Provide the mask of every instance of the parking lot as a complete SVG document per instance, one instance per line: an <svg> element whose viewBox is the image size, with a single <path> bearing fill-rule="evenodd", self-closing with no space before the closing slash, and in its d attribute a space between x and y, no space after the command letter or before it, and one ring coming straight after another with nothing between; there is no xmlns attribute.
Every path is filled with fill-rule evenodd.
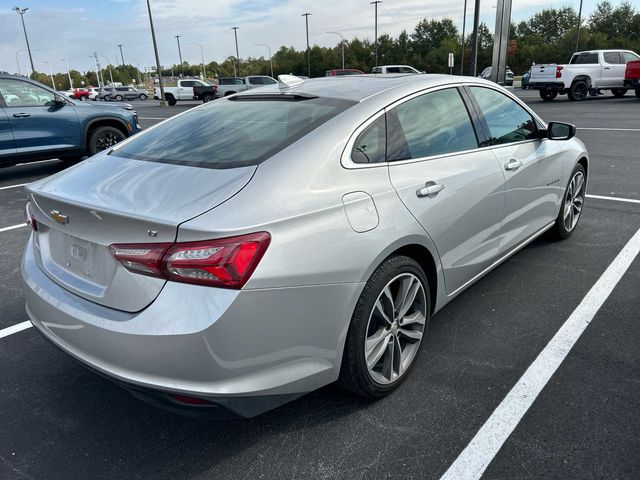
<svg viewBox="0 0 640 480"><path fill-rule="evenodd" d="M483 478L509 479L544 478L640 478L640 314L640 259L636 258L612 280L603 275L640 228L640 126L637 121L640 103L632 94L620 99L607 95L570 103L565 97L545 104L535 92L517 92L543 119L574 123L591 156L587 202L575 235L563 242L535 241L461 295L433 318L413 372L400 389L378 401L365 401L331 385L254 419L222 420L193 419L168 413L141 402L120 388L80 366L28 326L20 280L20 259L29 232L23 224L24 184L63 170L67 165L57 159L0 169L0 435L0 478L59 479L85 478L228 479L358 479L362 478L427 479L442 477L459 458L488 463ZM511 402L507 396L569 319L597 282L605 286L596 292L603 301L581 334L558 368L544 370L552 377L542 390ZM513 416L529 402L498 452L491 452L488 444L471 441L483 427ZM134 103L144 128L199 104L190 102L165 109L149 101Z"/></svg>

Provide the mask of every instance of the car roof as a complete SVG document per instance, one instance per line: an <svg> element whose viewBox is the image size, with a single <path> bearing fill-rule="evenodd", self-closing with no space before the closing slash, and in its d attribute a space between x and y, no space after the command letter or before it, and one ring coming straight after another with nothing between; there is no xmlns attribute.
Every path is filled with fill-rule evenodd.
<svg viewBox="0 0 640 480"><path fill-rule="evenodd" d="M466 77L438 74L376 74L372 75L365 74L361 75L321 77L305 80L298 84L281 89L279 84L272 85L239 93L238 96L254 96L260 94L284 93L343 99L351 101L360 102L372 96L392 91L398 94L408 94L419 90L442 85L457 84L463 81L476 82L485 82L474 77Z"/></svg>

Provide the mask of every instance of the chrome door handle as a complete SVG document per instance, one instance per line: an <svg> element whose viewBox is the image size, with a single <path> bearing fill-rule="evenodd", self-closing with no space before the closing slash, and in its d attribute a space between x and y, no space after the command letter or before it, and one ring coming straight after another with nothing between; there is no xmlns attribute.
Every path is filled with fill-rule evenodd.
<svg viewBox="0 0 640 480"><path fill-rule="evenodd" d="M13 114L13 117L19 118L23 118L30 117L30 114L28 113L17 113Z"/></svg>
<svg viewBox="0 0 640 480"><path fill-rule="evenodd" d="M514 171L518 169L522 166L522 162L514 159L511 159L508 163L504 165L505 170L510 171Z"/></svg>
<svg viewBox="0 0 640 480"><path fill-rule="evenodd" d="M433 198L441 191L446 187L442 184L438 184L432 181L428 181L424 187L420 188L416 191L416 195L421 198L426 197Z"/></svg>

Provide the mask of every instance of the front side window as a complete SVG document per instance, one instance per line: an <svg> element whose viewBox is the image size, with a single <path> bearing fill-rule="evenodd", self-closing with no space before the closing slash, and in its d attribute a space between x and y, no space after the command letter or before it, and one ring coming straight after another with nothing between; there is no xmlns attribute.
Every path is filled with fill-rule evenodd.
<svg viewBox="0 0 640 480"><path fill-rule="evenodd" d="M282 150L354 104L355 102L330 98L316 98L302 99L277 95L262 96L256 95L212 102L186 112L134 137L127 143L111 152L114 156L140 160L208 168L232 168L258 164Z"/></svg>
<svg viewBox="0 0 640 480"><path fill-rule="evenodd" d="M373 74L377 74L382 73L382 69L379 67L375 67L372 70L372 72Z"/></svg>
<svg viewBox="0 0 640 480"><path fill-rule="evenodd" d="M271 85L277 83L274 79L267 77L263 77L263 84L267 85Z"/></svg>
<svg viewBox="0 0 640 480"><path fill-rule="evenodd" d="M9 79L0 79L0 93L8 107L22 107L51 106L55 104L55 94L40 87L24 81Z"/></svg>
<svg viewBox="0 0 640 480"><path fill-rule="evenodd" d="M413 159L468 150L478 147L477 139L468 113L460 94L456 88L450 88L425 94L407 101L390 111L387 116L387 157L389 161L396 160Z"/></svg>
<svg viewBox="0 0 640 480"><path fill-rule="evenodd" d="M509 97L493 89L481 87L471 87L470 89L478 104L483 114L489 129L491 144L505 144L538 138L538 129L535 121L530 113Z"/></svg>
<svg viewBox="0 0 640 480"><path fill-rule="evenodd" d="M385 115L382 115L365 129L357 138L352 149L351 158L354 163L380 163L385 161L386 151L386 128Z"/></svg>
<svg viewBox="0 0 640 480"><path fill-rule="evenodd" d="M400 68L398 67L388 67L387 69L387 73L400 73Z"/></svg>
<svg viewBox="0 0 640 480"><path fill-rule="evenodd" d="M619 53L617 52L606 52L603 54L605 63L610 64L621 64L622 60Z"/></svg>
<svg viewBox="0 0 640 480"><path fill-rule="evenodd" d="M633 61L640 60L640 57L632 53L628 52L622 52L621 54L623 58L625 64L631 61Z"/></svg>

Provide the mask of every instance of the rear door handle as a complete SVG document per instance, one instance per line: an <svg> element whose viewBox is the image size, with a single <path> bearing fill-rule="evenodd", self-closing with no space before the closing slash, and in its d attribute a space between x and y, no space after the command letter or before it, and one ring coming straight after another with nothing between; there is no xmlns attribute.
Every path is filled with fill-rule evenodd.
<svg viewBox="0 0 640 480"><path fill-rule="evenodd" d="M30 117L30 114L28 113L17 113L13 114L13 117L19 118L23 118Z"/></svg>
<svg viewBox="0 0 640 480"><path fill-rule="evenodd" d="M436 183L432 181L428 181L424 187L420 188L416 191L416 195L420 198L428 197L431 198L435 197L435 196L446 187L442 184Z"/></svg>
<svg viewBox="0 0 640 480"><path fill-rule="evenodd" d="M602 69L607 70L611 69L609 68L611 67L605 67Z"/></svg>
<svg viewBox="0 0 640 480"><path fill-rule="evenodd" d="M511 159L508 163L504 165L505 170L510 171L514 171L518 169L522 166L522 162L514 159Z"/></svg>

